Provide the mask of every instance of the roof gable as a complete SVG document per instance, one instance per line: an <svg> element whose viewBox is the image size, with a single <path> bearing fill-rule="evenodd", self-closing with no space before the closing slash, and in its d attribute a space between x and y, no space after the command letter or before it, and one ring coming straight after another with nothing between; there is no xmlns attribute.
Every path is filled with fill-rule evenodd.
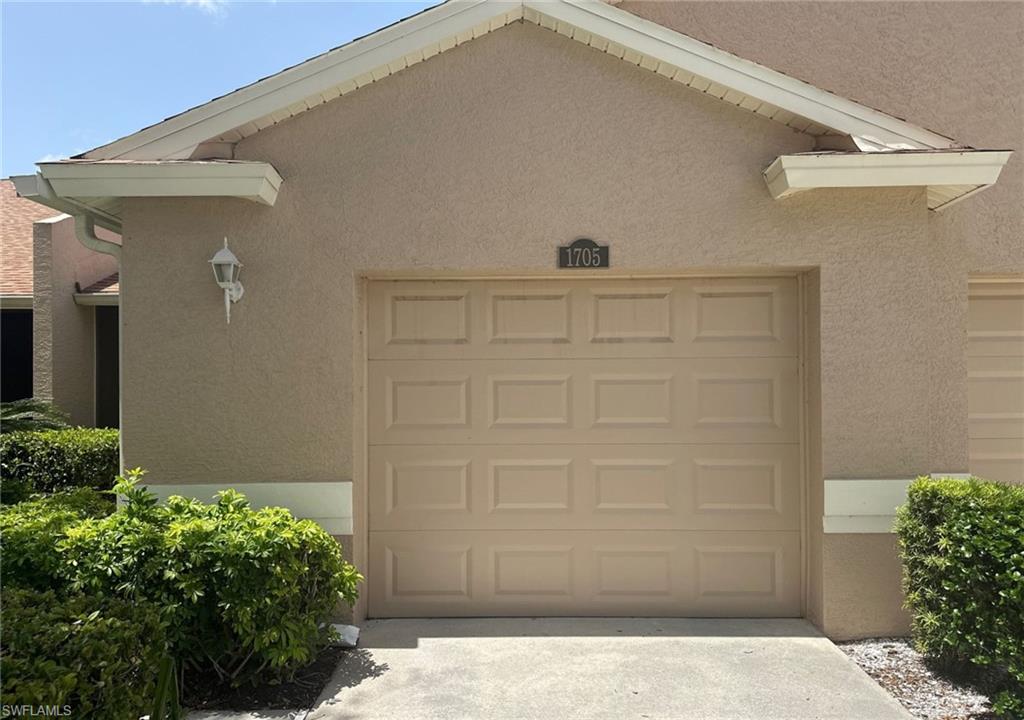
<svg viewBox="0 0 1024 720"><path fill-rule="evenodd" d="M763 174L772 197L781 198L816 188L926 186L928 208L940 210L995 184L1012 151L975 150L944 136L719 49L598 0L452 0L70 160L40 164L37 175L14 178L19 194L60 211L88 217L94 223L119 233L122 197L232 197L273 205L282 179L273 167L261 160L230 166L235 143L262 130L514 22L532 23L730 104L815 137L815 151L804 156L780 156Z"/></svg>
<svg viewBox="0 0 1024 720"><path fill-rule="evenodd" d="M531 22L734 105L826 140L821 144L832 147L838 138L859 151L922 150L960 148L956 141L731 54L597 0L452 0L92 151L81 156L88 159L165 160L229 155L224 146L401 70L513 22Z"/></svg>

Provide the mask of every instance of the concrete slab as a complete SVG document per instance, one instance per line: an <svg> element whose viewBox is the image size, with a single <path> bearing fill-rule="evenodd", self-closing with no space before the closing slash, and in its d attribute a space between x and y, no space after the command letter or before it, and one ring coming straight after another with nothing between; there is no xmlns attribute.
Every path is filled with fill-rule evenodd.
<svg viewBox="0 0 1024 720"><path fill-rule="evenodd" d="M569 719L620 720L627 718L714 720L910 720L910 714L807 622L798 620L624 619L591 618L371 620L362 625L360 648L348 652L308 720L440 720Z"/></svg>

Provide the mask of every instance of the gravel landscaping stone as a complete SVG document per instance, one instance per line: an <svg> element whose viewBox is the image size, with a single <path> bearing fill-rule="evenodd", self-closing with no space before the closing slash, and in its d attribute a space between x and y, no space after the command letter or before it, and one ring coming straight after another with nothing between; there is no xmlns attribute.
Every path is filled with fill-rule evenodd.
<svg viewBox="0 0 1024 720"><path fill-rule="evenodd" d="M855 661L864 671L895 697L916 717L925 720L994 720L988 697L971 685L945 676L929 668L921 654L917 652L907 638L876 638L837 644L839 648Z"/></svg>

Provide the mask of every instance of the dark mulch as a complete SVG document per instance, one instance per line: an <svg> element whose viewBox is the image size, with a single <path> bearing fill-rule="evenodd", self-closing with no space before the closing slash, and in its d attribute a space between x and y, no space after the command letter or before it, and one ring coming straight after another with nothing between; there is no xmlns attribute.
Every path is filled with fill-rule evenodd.
<svg viewBox="0 0 1024 720"><path fill-rule="evenodd" d="M200 710L253 710L276 709L307 709L312 707L331 677L347 650L332 646L323 650L313 663L296 672L293 681L274 685L263 684L233 688L227 683L218 683L216 675L212 673L202 676L186 675L182 703L184 707Z"/></svg>

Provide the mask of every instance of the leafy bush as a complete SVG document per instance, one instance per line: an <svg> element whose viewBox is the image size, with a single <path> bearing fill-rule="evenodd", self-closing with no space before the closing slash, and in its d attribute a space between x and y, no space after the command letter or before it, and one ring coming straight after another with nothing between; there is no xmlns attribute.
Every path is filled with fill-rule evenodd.
<svg viewBox="0 0 1024 720"><path fill-rule="evenodd" d="M66 583L63 559L58 548L68 527L84 519L102 517L114 510L113 498L84 488L60 493L13 505L0 507L0 554L2 558L2 581L5 588L12 585L40 590L62 588Z"/></svg>
<svg viewBox="0 0 1024 720"><path fill-rule="evenodd" d="M30 398L0 403L0 434L21 431L34 431L50 429L59 429L68 427L66 414L59 410L51 403L41 400Z"/></svg>
<svg viewBox="0 0 1024 720"><path fill-rule="evenodd" d="M0 475L3 481L0 487L0 501L8 504L22 501L35 492L54 492L62 489L78 487L88 487L109 491L119 470L119 446L117 430L85 428L16 432L0 435Z"/></svg>
<svg viewBox="0 0 1024 720"><path fill-rule="evenodd" d="M1006 674L1005 687L997 696L993 707L1006 717L1024 717L1024 487L977 481L921 479L910 485L908 503L899 510L896 526L904 565L906 604L913 614L913 634L920 651L948 664L991 668Z"/></svg>
<svg viewBox="0 0 1024 720"><path fill-rule="evenodd" d="M126 500L123 507L108 517L84 520L66 529L60 547L72 590L150 601L161 608L172 651L186 671L213 672L236 683L251 680L275 681L311 661L333 632L329 621L340 599L354 604L361 577L354 567L343 560L340 545L314 521L296 519L283 508L251 509L243 495L231 490L220 492L214 505L174 496L161 507L153 495L137 485L142 473L136 469L120 480L114 490Z"/></svg>
<svg viewBox="0 0 1024 720"><path fill-rule="evenodd" d="M151 708L158 667L165 650L162 627L157 609L148 604L79 595L63 598L51 591L42 592L4 587L2 594L3 645L0 649L0 676L2 680L2 700L5 705L58 706L65 714L75 718L103 720L136 720Z"/></svg>

